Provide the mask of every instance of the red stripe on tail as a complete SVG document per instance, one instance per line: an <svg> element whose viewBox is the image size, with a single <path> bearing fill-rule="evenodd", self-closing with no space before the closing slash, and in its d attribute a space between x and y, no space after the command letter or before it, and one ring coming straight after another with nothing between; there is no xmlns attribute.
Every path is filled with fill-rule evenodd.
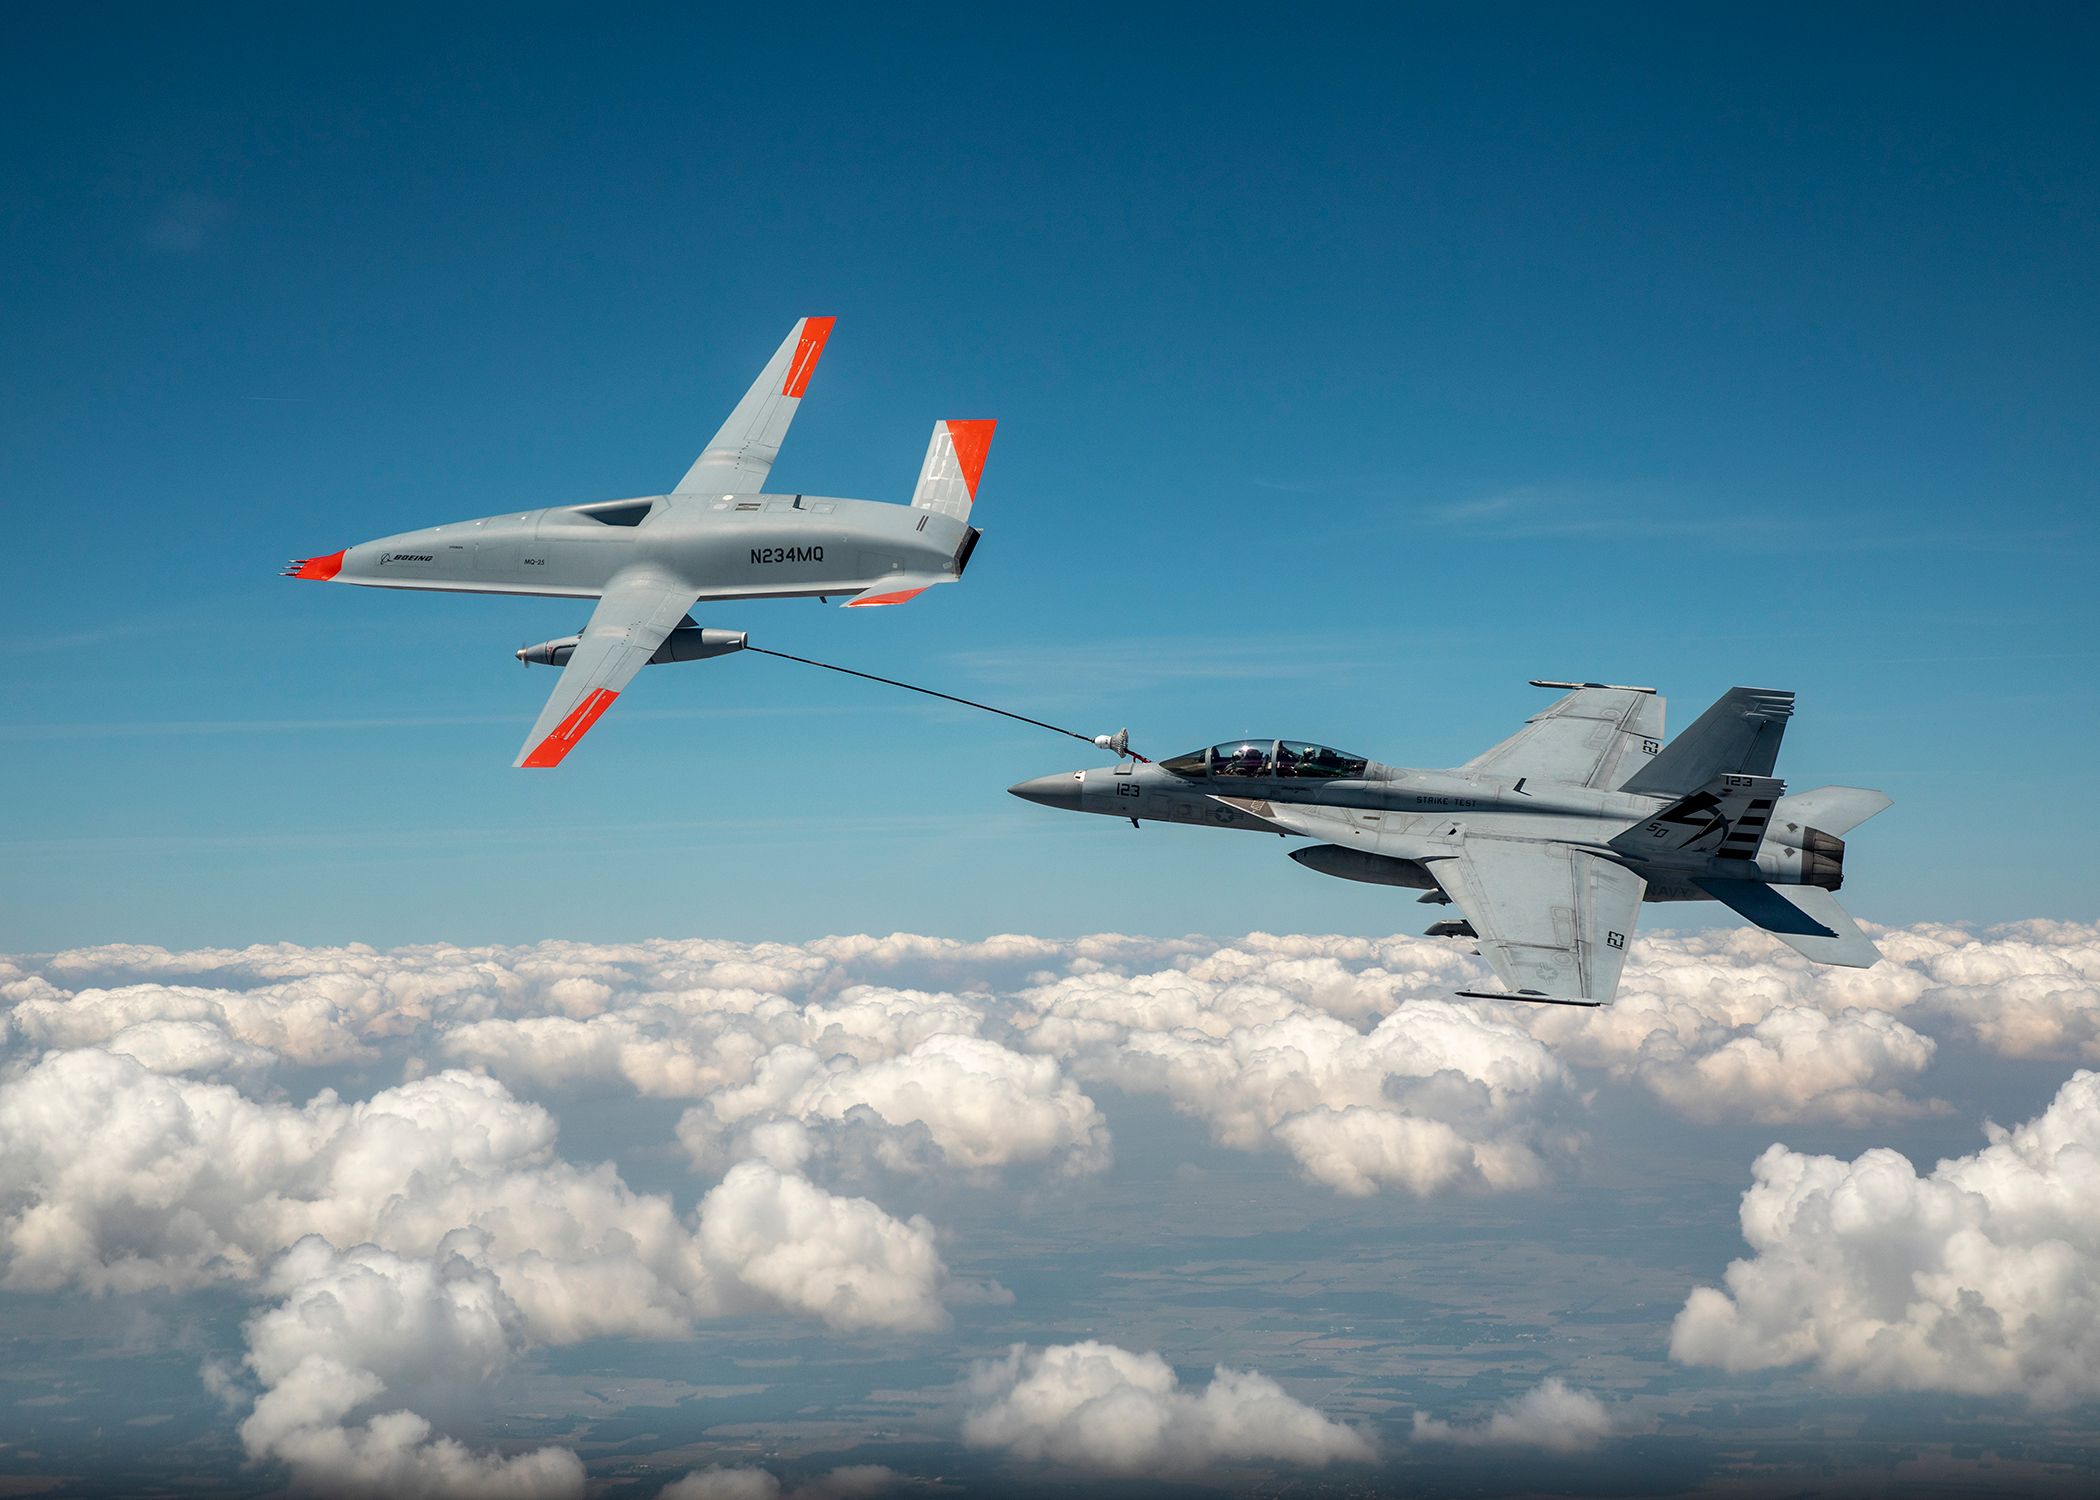
<svg viewBox="0 0 2100 1500"><path fill-rule="evenodd" d="M946 423L961 471L973 503L997 422L993 420L951 420Z"/></svg>

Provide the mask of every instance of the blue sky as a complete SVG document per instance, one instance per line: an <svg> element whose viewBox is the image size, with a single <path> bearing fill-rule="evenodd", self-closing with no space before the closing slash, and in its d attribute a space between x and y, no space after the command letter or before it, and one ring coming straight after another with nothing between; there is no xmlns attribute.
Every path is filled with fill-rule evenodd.
<svg viewBox="0 0 2100 1500"><path fill-rule="evenodd" d="M827 932L1394 930L1390 895L1299 871L1267 843L1057 818L1003 791L1086 753L1033 731L751 657L649 673L559 774L528 777L508 764L552 681L508 653L581 623L576 605L298 588L273 576L282 559L499 508L654 492L680 475L795 315L841 320L776 474L784 487L903 499L935 417L999 417L969 583L870 618L788 601L708 615L769 645L910 678L1167 752L1246 731L1318 738L1401 764L1462 761L1540 706L1530 675L1655 683L1679 724L1734 682L1798 689L1783 775L1883 786L1898 802L1858 840L1847 901L1878 921L2090 915L2098 892L2091 799L2096 338L2093 20L2077 11L1793 10L1764 15L1337 12L1318 26L1258 12L1168 7L1141 15L797 14L787 22L664 14L218 12L23 16L3 69L1 464L10 815L0 830L0 944L483 941L688 934L797 939Z"/></svg>
<svg viewBox="0 0 2100 1500"><path fill-rule="evenodd" d="M1036 12L215 8L18 14L0 62L0 621L0 768L0 1480L228 1493L442 1490L522 1461L561 1495L865 1494L880 1463L894 1492L1491 1493L2037 1487L2089 1472L2100 1383L2100 869L2092 859L2100 186L2089 8L1278 10L1192 6ZM783 489L905 499L934 419L997 417L969 580L892 611L776 601L702 614L767 646L929 684L1166 754L1247 732L1314 739L1404 765L1460 763L1549 701L1532 676L1655 684L1679 729L1731 684L1797 689L1782 775L1886 788L1896 805L1852 838L1845 902L1882 930L1883 964L1823 969L1763 937L1652 908L1616 1005L1595 1011L1451 1001L1488 971L1403 894L1313 875L1271 840L1058 816L1005 790L1090 755L1030 728L755 655L647 672L556 773L509 765L555 679L510 653L581 625L578 602L393 594L280 580L282 561L449 519L660 491L680 476L796 316L839 318L775 477ZM1116 1433L1047 1417L1087 1383L1147 1436L1107 1480Z"/></svg>

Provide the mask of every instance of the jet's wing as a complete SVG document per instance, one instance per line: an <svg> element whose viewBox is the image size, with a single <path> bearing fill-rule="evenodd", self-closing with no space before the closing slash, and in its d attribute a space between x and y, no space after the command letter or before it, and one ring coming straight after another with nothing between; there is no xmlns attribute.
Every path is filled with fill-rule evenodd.
<svg viewBox="0 0 2100 1500"><path fill-rule="evenodd" d="M1477 837L1465 838L1457 854L1427 862L1432 876L1464 914L1478 938L1481 952L1511 994L1506 997L1595 1006L1609 1003L1614 996L1645 888L1645 880L1610 860L1564 844Z"/></svg>
<svg viewBox="0 0 2100 1500"><path fill-rule="evenodd" d="M674 493L750 494L762 490L836 319L829 317L801 318L701 455L674 489Z"/></svg>
<svg viewBox="0 0 2100 1500"><path fill-rule="evenodd" d="M651 571L640 569L617 575L603 594L514 765L527 768L556 767L676 627L697 598L697 591Z"/></svg>
<svg viewBox="0 0 2100 1500"><path fill-rule="evenodd" d="M1522 730L1465 764L1461 769L1512 779L1530 777L1604 789L1616 789L1661 748L1665 700L1647 688L1534 681L1533 685L1574 689L1528 721Z"/></svg>

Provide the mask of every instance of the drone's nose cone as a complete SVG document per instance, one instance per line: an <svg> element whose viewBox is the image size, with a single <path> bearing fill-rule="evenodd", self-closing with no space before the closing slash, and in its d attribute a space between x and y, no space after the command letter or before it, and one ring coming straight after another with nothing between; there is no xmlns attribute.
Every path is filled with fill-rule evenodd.
<svg viewBox="0 0 2100 1500"><path fill-rule="evenodd" d="M1079 809L1082 785L1082 773L1057 773L1021 782L1009 788L1010 794L1041 805L1072 810Z"/></svg>

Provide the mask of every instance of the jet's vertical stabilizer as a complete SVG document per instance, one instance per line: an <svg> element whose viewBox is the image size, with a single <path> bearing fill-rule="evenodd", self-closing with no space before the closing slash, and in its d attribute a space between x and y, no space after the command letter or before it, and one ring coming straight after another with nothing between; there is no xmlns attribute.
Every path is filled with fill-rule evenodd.
<svg viewBox="0 0 2100 1500"><path fill-rule="evenodd" d="M1775 766L1786 722L1793 712L1795 696L1792 692L1738 687L1731 689L1623 784L1620 790L1641 795L1682 797L1708 785L1714 778L1727 772L1769 778Z"/></svg>
<svg viewBox="0 0 2100 1500"><path fill-rule="evenodd" d="M1776 936L1815 962L1861 968L1872 967L1881 956L1876 946L1853 921L1830 891L1816 886L1772 886L1761 882L1697 877L1693 883L1756 926Z"/></svg>

